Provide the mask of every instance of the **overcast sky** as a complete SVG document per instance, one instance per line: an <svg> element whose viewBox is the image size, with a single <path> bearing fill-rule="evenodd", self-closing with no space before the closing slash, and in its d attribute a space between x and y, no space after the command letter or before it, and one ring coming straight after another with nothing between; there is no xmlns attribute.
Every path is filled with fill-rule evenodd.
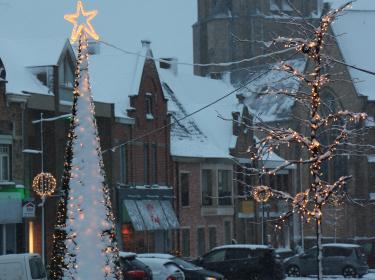
<svg viewBox="0 0 375 280"><path fill-rule="evenodd" d="M100 12L93 21L93 25L103 40L131 51L138 51L141 39L148 39L152 41L152 46L155 57L178 57L180 61L192 62L192 26L196 20L196 0L83 0L86 9L96 9ZM75 6L76 0L0 0L0 36L4 38L57 37L64 36L69 37L73 26L63 19L64 14L75 12Z"/></svg>

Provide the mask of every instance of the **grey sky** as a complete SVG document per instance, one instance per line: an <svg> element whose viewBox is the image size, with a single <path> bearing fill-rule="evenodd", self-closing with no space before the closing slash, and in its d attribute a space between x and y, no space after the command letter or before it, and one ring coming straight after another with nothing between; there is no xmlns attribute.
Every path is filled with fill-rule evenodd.
<svg viewBox="0 0 375 280"><path fill-rule="evenodd" d="M135 51L139 49L141 39L151 39L155 56L160 57L172 56L178 57L180 61L192 62L192 25L196 20L196 0L83 0L86 9L96 9L100 11L93 23L102 40L112 43L131 51ZM72 25L63 19L64 14L74 12L76 0L0 0L0 37L5 38L56 37L69 36Z"/></svg>

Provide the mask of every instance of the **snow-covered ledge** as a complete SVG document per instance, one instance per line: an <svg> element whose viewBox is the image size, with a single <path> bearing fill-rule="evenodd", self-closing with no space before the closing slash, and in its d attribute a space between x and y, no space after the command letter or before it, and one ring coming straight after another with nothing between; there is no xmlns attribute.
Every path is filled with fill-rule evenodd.
<svg viewBox="0 0 375 280"><path fill-rule="evenodd" d="M6 93L6 102L8 107L11 103L20 103L23 109L24 107L25 109L25 105L30 97L30 95L28 94L22 94L10 93Z"/></svg>

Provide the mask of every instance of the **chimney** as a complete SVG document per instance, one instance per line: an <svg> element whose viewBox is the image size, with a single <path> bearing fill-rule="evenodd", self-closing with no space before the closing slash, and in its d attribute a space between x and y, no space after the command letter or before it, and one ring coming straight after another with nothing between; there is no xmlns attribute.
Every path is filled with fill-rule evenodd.
<svg viewBox="0 0 375 280"><path fill-rule="evenodd" d="M176 58L162 58L160 61L160 68L165 69L169 69L176 77L178 74L178 59Z"/></svg>
<svg viewBox="0 0 375 280"><path fill-rule="evenodd" d="M146 48L150 49L151 41L146 39L143 40L142 41L141 39L142 47L146 47Z"/></svg>
<svg viewBox="0 0 375 280"><path fill-rule="evenodd" d="M95 40L90 40L88 43L88 51L90 55L96 55L100 54L100 42L99 42Z"/></svg>

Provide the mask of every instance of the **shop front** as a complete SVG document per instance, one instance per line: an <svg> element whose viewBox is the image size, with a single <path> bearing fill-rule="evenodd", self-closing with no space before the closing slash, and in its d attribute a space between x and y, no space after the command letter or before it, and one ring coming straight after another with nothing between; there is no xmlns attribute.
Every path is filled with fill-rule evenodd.
<svg viewBox="0 0 375 280"><path fill-rule="evenodd" d="M140 253L147 252L173 252L175 248L175 244L176 230L180 227L172 205L172 189L167 188L163 189L155 188L137 188L121 189L121 203L119 204L121 208L121 232L122 250Z"/></svg>
<svg viewBox="0 0 375 280"><path fill-rule="evenodd" d="M21 228L22 220L22 193L15 191L14 192L8 191L0 191L0 255L17 253L22 245L22 240L19 240L18 236L22 236ZM9 187L4 185L3 185L3 187Z"/></svg>

